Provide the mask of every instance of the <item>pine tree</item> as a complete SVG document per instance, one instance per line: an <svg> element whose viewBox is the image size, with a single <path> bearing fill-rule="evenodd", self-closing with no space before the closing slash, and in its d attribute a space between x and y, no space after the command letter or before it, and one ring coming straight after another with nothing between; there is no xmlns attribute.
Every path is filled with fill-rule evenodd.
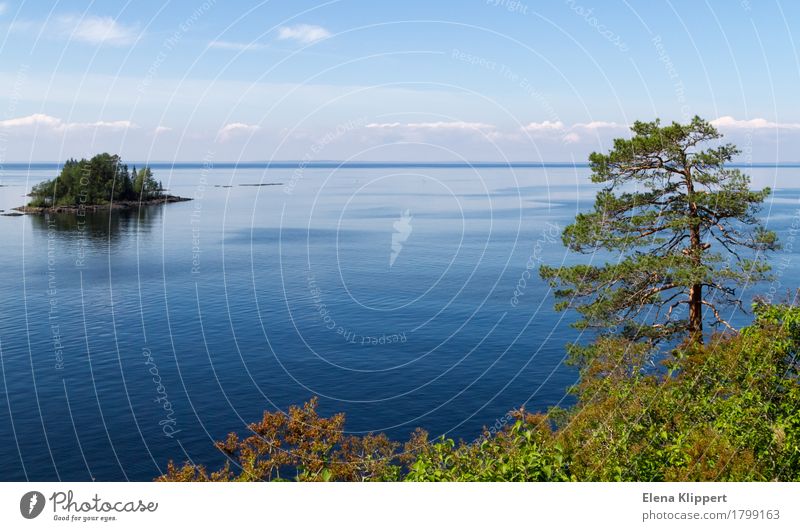
<svg viewBox="0 0 800 531"><path fill-rule="evenodd" d="M587 254L607 252L610 259L602 265L577 265L570 267L541 267L540 274L556 289L557 309L575 308L582 318L575 325L580 328L595 328L606 334L616 331L629 338L657 341L682 336L693 342L703 343L703 323L706 318L713 328L733 328L723 313L724 308L743 309L737 290L748 284L769 278L769 268L763 253L778 248L776 233L767 230L756 216L770 188L752 192L748 175L726 166L739 151L733 145L715 142L723 136L708 122L696 116L690 123L661 126L660 121L634 123L630 139L616 139L609 154L590 154L591 181L605 185L597 195L593 211L581 214L563 231L562 240L571 251ZM713 142L717 147L701 148Z"/></svg>

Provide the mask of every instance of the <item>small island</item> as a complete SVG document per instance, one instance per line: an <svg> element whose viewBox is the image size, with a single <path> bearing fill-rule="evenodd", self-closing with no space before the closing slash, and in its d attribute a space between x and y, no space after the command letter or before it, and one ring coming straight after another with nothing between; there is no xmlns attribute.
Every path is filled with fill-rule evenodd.
<svg viewBox="0 0 800 531"><path fill-rule="evenodd" d="M41 214L51 212L67 212L94 211L108 209L124 209L186 201L192 199L166 194L161 182L154 178L151 168L147 166L137 171L135 165L131 171L118 155L105 153L96 155L90 159L68 160L57 177L34 185L29 195L31 199L28 204L14 209L20 212L30 214Z"/></svg>

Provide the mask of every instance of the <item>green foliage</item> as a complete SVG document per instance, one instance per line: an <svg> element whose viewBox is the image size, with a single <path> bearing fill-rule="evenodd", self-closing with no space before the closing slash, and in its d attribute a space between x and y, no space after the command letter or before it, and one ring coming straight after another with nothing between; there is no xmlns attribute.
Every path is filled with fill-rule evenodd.
<svg viewBox="0 0 800 531"><path fill-rule="evenodd" d="M133 176L133 184L132 188L135 196L147 199L158 196L162 191L162 186L160 182L156 181L149 167L146 167L137 172L134 167Z"/></svg>
<svg viewBox="0 0 800 531"><path fill-rule="evenodd" d="M30 206L55 206L102 205L111 202L144 200L162 197L162 186L154 179L149 166L137 172L129 173L127 165L122 164L119 156L102 153L91 158L78 161L71 159L66 162L57 178L38 183L32 188Z"/></svg>
<svg viewBox="0 0 800 531"><path fill-rule="evenodd" d="M544 416L529 416L519 411L517 421L493 437L487 433L477 443L456 445L453 440L442 438L423 446L418 447L416 460L409 466L404 479L408 481L562 481L571 479L567 459L561 446L553 441Z"/></svg>
<svg viewBox="0 0 800 531"><path fill-rule="evenodd" d="M578 214L574 223L565 228L562 236L565 246L578 253L609 252L615 259L601 265L578 265L571 267L541 267L540 274L555 290L559 310L573 308L582 316L575 326L617 333L634 340L644 339L654 341L689 335L690 339L701 341L704 318L714 327L732 328L722 316L721 307L741 307L736 288L768 278L769 267L763 253L778 248L776 234L763 228L756 214L771 190L750 191L749 178L740 171L725 166L738 151L731 143L702 150L704 144L714 143L722 136L707 122L696 116L690 123L661 126L660 121L634 123L631 139L616 139L609 154L591 153L592 182L604 184L591 212Z"/></svg>

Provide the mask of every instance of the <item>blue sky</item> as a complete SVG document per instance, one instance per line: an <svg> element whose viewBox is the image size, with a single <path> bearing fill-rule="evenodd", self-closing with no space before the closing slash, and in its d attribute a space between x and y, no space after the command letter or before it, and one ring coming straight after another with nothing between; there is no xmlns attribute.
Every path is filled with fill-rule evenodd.
<svg viewBox="0 0 800 531"><path fill-rule="evenodd" d="M624 1L556 0L548 2L497 0L375 2L358 0L257 2L215 1L81 1L43 2L0 0L0 161L56 160L103 151L117 152L129 160L276 160L298 159L419 160L509 160L584 161L589 151L607 149L613 138L626 134L627 125L638 119L684 120L696 113L713 121L744 150L742 158L759 162L800 161L800 112L796 96L800 82L800 6L797 2L713 1Z"/></svg>

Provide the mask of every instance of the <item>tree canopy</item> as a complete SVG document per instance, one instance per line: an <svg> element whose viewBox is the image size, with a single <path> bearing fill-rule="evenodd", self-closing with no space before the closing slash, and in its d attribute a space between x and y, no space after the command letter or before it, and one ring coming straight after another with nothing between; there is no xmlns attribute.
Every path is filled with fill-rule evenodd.
<svg viewBox="0 0 800 531"><path fill-rule="evenodd" d="M726 166L739 151L732 144L716 142L723 136L708 122L696 116L690 123L661 126L660 121L634 123L631 137L616 139L610 152L590 154L591 181L605 185L596 196L593 212L582 213L562 232L563 244L573 251L590 255L603 250L610 259L603 264L581 264L570 267L541 267L540 274L556 289L557 309L575 308L582 317L575 326L599 329L603 333L618 333L633 339L658 340L683 336L702 343L704 319L714 327L733 328L723 311L728 307L743 309L738 290L748 284L769 278L769 268L763 253L778 248L776 234L766 229L756 215L771 189L751 190L749 177L740 170Z"/></svg>
<svg viewBox="0 0 800 531"><path fill-rule="evenodd" d="M32 188L30 206L57 206L100 205L118 201L133 201L154 199L162 196L163 189L160 182L156 181L149 166L137 171L129 172L127 165L123 164L119 156L104 153L96 155L90 159L67 160L60 173L56 178L39 183Z"/></svg>

